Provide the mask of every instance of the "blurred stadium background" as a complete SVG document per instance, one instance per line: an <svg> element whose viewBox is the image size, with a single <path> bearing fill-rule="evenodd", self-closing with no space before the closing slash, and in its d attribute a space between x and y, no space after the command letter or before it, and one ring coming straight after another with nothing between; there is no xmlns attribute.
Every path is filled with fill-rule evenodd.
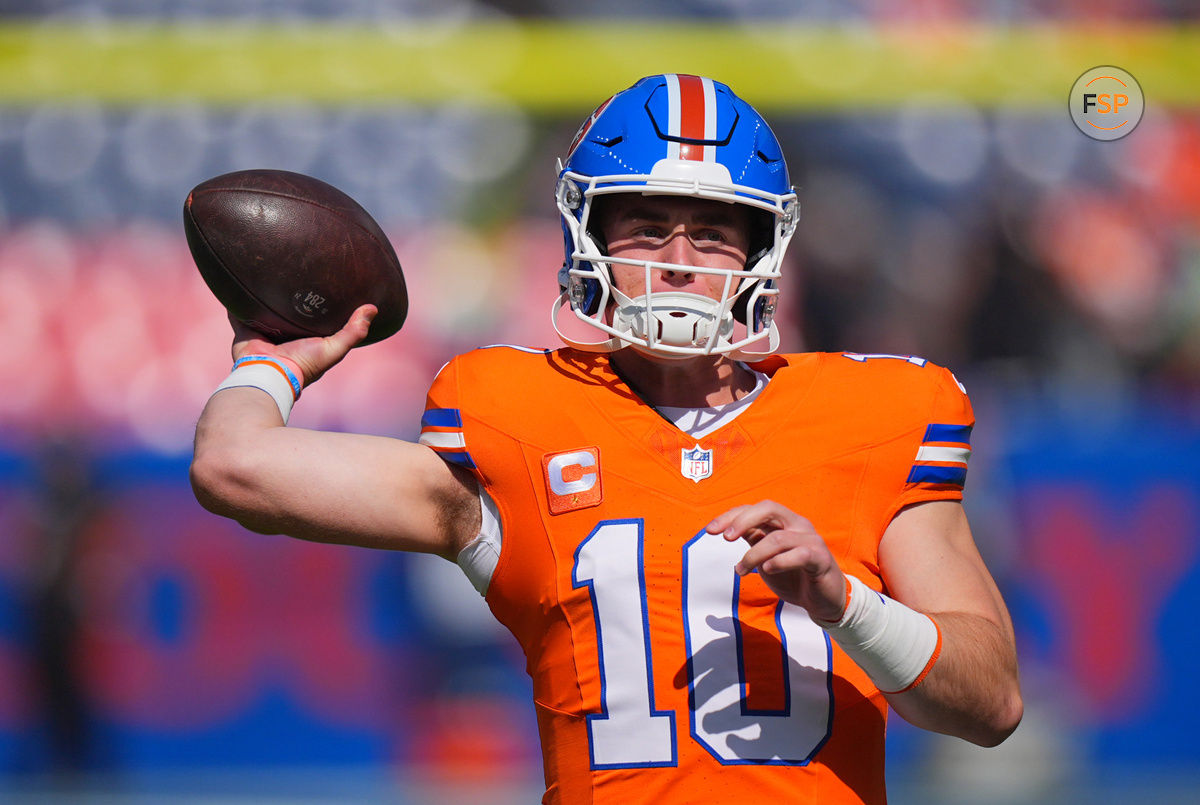
<svg viewBox="0 0 1200 805"><path fill-rule="evenodd" d="M590 108L643 74L666 70L714 74L763 110L785 144L804 211L785 286L787 347L919 354L952 367L970 390L980 419L967 508L1017 621L1028 715L1001 749L978 750L892 722L889 773L894 803L1183 803L1200 799L1200 688L1196 684L1200 574L1200 8L1187 0L995 0L673 0L652 4L618 0L0 0L0 800L18 802L496 802L536 801L541 768L519 652L455 568L438 560L315 545L250 534L199 509L186 483L191 431L206 396L228 370L228 325L190 263L179 220L186 191L211 175L256 166L315 174L354 195L391 234L409 279L414 311L398 337L356 352L297 407L294 424L414 437L427 383L451 354L488 342L554 344L546 319L562 244L552 200L553 162ZM1087 140L1069 121L1065 98L1077 75L1098 64L1118 64L1140 79L1147 113L1134 134L1109 144Z"/></svg>

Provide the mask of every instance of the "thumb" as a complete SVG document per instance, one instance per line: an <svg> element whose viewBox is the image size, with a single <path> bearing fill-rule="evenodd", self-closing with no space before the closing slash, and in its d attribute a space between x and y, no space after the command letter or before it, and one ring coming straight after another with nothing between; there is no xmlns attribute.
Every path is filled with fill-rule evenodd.
<svg viewBox="0 0 1200 805"><path fill-rule="evenodd" d="M366 304L356 309L347 322L340 330L325 339L327 346L336 358L340 359L352 348L366 338L371 323L379 311L374 305Z"/></svg>
<svg viewBox="0 0 1200 805"><path fill-rule="evenodd" d="M347 322L340 330L329 336L321 338L302 339L283 345L282 351L284 356L290 358L303 367L303 383L306 387L317 381L331 368L342 360L354 346L361 342L367 335L371 321L378 312L374 305L362 305L354 311Z"/></svg>

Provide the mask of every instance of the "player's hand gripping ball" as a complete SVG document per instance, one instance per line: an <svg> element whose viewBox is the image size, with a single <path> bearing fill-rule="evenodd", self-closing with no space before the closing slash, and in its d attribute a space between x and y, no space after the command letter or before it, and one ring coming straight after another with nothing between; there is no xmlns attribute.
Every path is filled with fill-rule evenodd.
<svg viewBox="0 0 1200 805"><path fill-rule="evenodd" d="M390 242L376 222L356 201L329 184L302 174L278 170L245 170L214 177L194 187L184 205L184 228L193 259L211 291L234 317L276 343L313 336L328 336L339 330L358 306L371 302L379 310L362 345L377 342L399 331L407 315L408 297L400 263Z"/></svg>

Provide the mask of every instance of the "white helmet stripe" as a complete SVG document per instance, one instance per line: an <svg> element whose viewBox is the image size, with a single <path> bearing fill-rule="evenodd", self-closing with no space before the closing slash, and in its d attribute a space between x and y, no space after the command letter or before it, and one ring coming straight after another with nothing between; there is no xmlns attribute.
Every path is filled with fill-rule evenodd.
<svg viewBox="0 0 1200 805"><path fill-rule="evenodd" d="M667 136L679 136L681 112L679 75L674 74L665 74L668 97L668 119ZM667 146L667 159L680 159L680 142L669 140Z"/></svg>
<svg viewBox="0 0 1200 805"><path fill-rule="evenodd" d="M715 140L717 136L717 107L714 84L710 78L701 78L704 102L704 140ZM716 160L716 145L704 145L702 159L710 162Z"/></svg>

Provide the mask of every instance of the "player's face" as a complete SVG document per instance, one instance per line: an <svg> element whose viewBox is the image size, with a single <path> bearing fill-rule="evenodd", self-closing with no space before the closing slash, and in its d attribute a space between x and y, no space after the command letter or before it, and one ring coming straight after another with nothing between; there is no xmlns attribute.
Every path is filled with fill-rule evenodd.
<svg viewBox="0 0 1200 805"><path fill-rule="evenodd" d="M610 256L707 268L742 270L746 264L749 238L749 213L743 206L711 200L668 196L643 196L639 194L616 194L605 199L600 213L600 230L604 234ZM720 299L726 282L725 275L681 270L654 269L651 273L651 292L682 291ZM619 290L633 299L646 293L645 270L637 266L612 264L614 283Z"/></svg>

